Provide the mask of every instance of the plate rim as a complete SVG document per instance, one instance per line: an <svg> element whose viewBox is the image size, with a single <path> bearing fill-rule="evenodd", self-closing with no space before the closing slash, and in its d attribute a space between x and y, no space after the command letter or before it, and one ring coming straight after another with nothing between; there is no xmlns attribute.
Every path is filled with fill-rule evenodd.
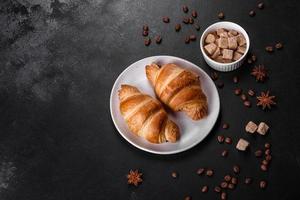
<svg viewBox="0 0 300 200"><path fill-rule="evenodd" d="M167 55L158 55L154 56L151 56L143 58L134 62L125 68L118 76L115 81L111 90L110 97L110 114L115 127L120 135L128 142L135 147L141 150L151 153L159 155L166 155L177 154L188 150L191 149L200 143L208 136L215 125L216 122L219 116L220 110L220 100L219 93L215 85L210 77L202 68L195 64L185 59L179 57ZM197 67L200 71L206 75L213 84L212 84L214 88L217 92L216 93L218 110L217 112L217 116L213 122L213 124L206 135L202 140L197 140L193 143L187 147L176 150L171 151L167 151L161 152L163 151L152 150L141 146L135 143L126 137L125 136L116 124L116 122L113 115L112 108L112 99L113 91L115 91L117 83L124 73L126 73L131 67L132 66L141 61L147 59L163 58L164 57L180 60L188 63Z"/></svg>

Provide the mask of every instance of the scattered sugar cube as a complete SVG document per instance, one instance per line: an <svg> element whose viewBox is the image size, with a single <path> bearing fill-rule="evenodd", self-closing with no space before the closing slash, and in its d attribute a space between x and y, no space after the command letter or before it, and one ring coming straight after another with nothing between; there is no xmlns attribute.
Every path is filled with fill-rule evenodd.
<svg viewBox="0 0 300 200"><path fill-rule="evenodd" d="M239 46L237 49L237 53L238 51L239 53L244 54L246 50L246 47Z"/></svg>
<svg viewBox="0 0 300 200"><path fill-rule="evenodd" d="M268 132L269 128L269 127L266 123L262 122L261 122L258 127L257 130L258 133L262 135L264 135Z"/></svg>
<svg viewBox="0 0 300 200"><path fill-rule="evenodd" d="M233 50L225 49L224 49L222 53L223 53L223 59L230 60L232 60L233 56Z"/></svg>
<svg viewBox="0 0 300 200"><path fill-rule="evenodd" d="M225 29L221 28L219 29L217 29L217 34L219 37L221 33L226 32L227 32Z"/></svg>
<svg viewBox="0 0 300 200"><path fill-rule="evenodd" d="M254 132L255 134L255 130L256 131L258 127L254 122L250 121L249 121L245 128L245 131L253 134Z"/></svg>
<svg viewBox="0 0 300 200"><path fill-rule="evenodd" d="M229 49L231 49L235 50L236 49L238 45L237 42L237 38L235 37L229 37L228 40L228 45Z"/></svg>
<svg viewBox="0 0 300 200"><path fill-rule="evenodd" d="M215 42L215 38L216 39L214 35L212 34L208 34L205 40L206 43L211 43Z"/></svg>
<svg viewBox="0 0 300 200"><path fill-rule="evenodd" d="M228 39L223 37L221 37L220 39L219 37L218 43L218 47L221 48L225 49L228 48Z"/></svg>
<svg viewBox="0 0 300 200"><path fill-rule="evenodd" d="M212 58L217 58L220 54L221 52L219 47L218 46L216 50L212 56Z"/></svg>
<svg viewBox="0 0 300 200"><path fill-rule="evenodd" d="M233 59L234 61L239 60L242 56L243 55L237 52L234 52Z"/></svg>
<svg viewBox="0 0 300 200"><path fill-rule="evenodd" d="M246 44L246 40L244 36L240 34L240 35L237 36L237 41L240 47L241 46L242 46Z"/></svg>
<svg viewBox="0 0 300 200"><path fill-rule="evenodd" d="M230 30L228 33L228 34L230 37L235 36L239 35L238 34L238 32L234 30Z"/></svg>
<svg viewBox="0 0 300 200"><path fill-rule="evenodd" d="M241 138L240 138L236 146L237 149L241 151L245 151L249 145L249 142Z"/></svg>
<svg viewBox="0 0 300 200"><path fill-rule="evenodd" d="M214 53L217 47L216 44L212 43L209 44L205 46L204 47L208 54L211 55Z"/></svg>

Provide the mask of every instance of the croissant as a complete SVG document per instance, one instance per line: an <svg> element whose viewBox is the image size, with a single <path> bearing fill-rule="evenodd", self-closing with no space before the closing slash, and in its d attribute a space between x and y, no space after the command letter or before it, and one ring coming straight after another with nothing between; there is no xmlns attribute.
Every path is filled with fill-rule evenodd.
<svg viewBox="0 0 300 200"><path fill-rule="evenodd" d="M160 100L174 111L181 111L185 112L187 116L194 120L199 120L203 118L208 115L208 107L206 95L202 91L200 83L199 76L192 72L182 68L174 64L168 64L164 65L160 68L157 64L146 65L146 75L151 84L154 88L155 92L157 96Z"/></svg>
<svg viewBox="0 0 300 200"><path fill-rule="evenodd" d="M169 119L167 114L160 102L148 95L142 93L135 87L128 85L122 85L120 91L119 89L120 109L121 113L125 120L130 130L135 134L146 139L147 140L152 143L175 142L179 139L179 128L174 122Z"/></svg>

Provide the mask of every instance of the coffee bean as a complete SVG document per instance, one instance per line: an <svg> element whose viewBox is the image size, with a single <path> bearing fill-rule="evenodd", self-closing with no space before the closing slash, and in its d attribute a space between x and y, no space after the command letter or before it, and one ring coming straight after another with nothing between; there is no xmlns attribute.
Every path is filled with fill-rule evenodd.
<svg viewBox="0 0 300 200"><path fill-rule="evenodd" d="M248 90L248 95L252 97L255 96L255 91L251 89Z"/></svg>
<svg viewBox="0 0 300 200"><path fill-rule="evenodd" d="M199 168L197 171L198 176L199 175L202 175L204 173L205 169L203 168Z"/></svg>
<svg viewBox="0 0 300 200"><path fill-rule="evenodd" d="M235 95L240 95L242 93L242 89L238 88L234 90Z"/></svg>
<svg viewBox="0 0 300 200"><path fill-rule="evenodd" d="M171 175L173 178L177 178L178 176L179 175L175 172L172 172Z"/></svg>
<svg viewBox="0 0 300 200"><path fill-rule="evenodd" d="M232 177L231 182L232 184L236 185L238 183L238 179L236 177Z"/></svg>
<svg viewBox="0 0 300 200"><path fill-rule="evenodd" d="M223 150L221 154L223 158L224 157L227 157L228 155L228 151L227 150Z"/></svg>
<svg viewBox="0 0 300 200"><path fill-rule="evenodd" d="M149 29L148 25L144 25L143 27L143 31L148 31Z"/></svg>
<svg viewBox="0 0 300 200"><path fill-rule="evenodd" d="M142 34L144 36L148 36L148 31L146 31L144 30Z"/></svg>
<svg viewBox="0 0 300 200"><path fill-rule="evenodd" d="M189 19L189 24L193 24L194 22L193 18L191 16Z"/></svg>
<svg viewBox="0 0 300 200"><path fill-rule="evenodd" d="M272 160L272 156L270 155L266 155L265 159L268 161L271 161Z"/></svg>
<svg viewBox="0 0 300 200"><path fill-rule="evenodd" d="M233 77L233 82L236 83L238 83L239 82L239 78L236 76Z"/></svg>
<svg viewBox="0 0 300 200"><path fill-rule="evenodd" d="M229 128L229 124L228 123L224 123L222 126L223 129L228 129Z"/></svg>
<svg viewBox="0 0 300 200"><path fill-rule="evenodd" d="M254 17L256 13L254 12L256 11L252 10L249 12L249 16L252 17Z"/></svg>
<svg viewBox="0 0 300 200"><path fill-rule="evenodd" d="M218 73L214 71L212 72L211 73L211 77L213 81L214 79L214 81L218 79Z"/></svg>
<svg viewBox="0 0 300 200"><path fill-rule="evenodd" d="M222 192L221 195L221 200L226 200L227 198L227 193L226 192Z"/></svg>
<svg viewBox="0 0 300 200"><path fill-rule="evenodd" d="M214 189L214 190L216 193L220 193L221 192L221 188L218 186L217 185Z"/></svg>
<svg viewBox="0 0 300 200"><path fill-rule="evenodd" d="M261 165L260 167L262 171L267 171L267 165Z"/></svg>
<svg viewBox="0 0 300 200"><path fill-rule="evenodd" d="M265 180L261 180L259 184L259 186L261 189L265 189L267 186L267 182Z"/></svg>
<svg viewBox="0 0 300 200"><path fill-rule="evenodd" d="M264 4L265 3L261 2L259 3L258 3L257 7L260 9L264 9Z"/></svg>
<svg viewBox="0 0 300 200"><path fill-rule="evenodd" d="M202 187L201 190L202 193L206 193L208 190L208 185L207 187L206 185Z"/></svg>
<svg viewBox="0 0 300 200"><path fill-rule="evenodd" d="M225 181L227 182L231 181L231 176L230 175L226 175L224 178Z"/></svg>
<svg viewBox="0 0 300 200"><path fill-rule="evenodd" d="M200 30L200 26L198 24L194 24L195 29L198 31Z"/></svg>
<svg viewBox="0 0 300 200"><path fill-rule="evenodd" d="M265 143L264 147L267 149L269 149L271 146L271 144L269 143Z"/></svg>
<svg viewBox="0 0 300 200"><path fill-rule="evenodd" d="M186 200L191 200L193 199L189 196L187 196L183 199Z"/></svg>
<svg viewBox="0 0 300 200"><path fill-rule="evenodd" d="M248 64L252 64L252 62L253 62L251 58L248 58L247 61Z"/></svg>
<svg viewBox="0 0 300 200"><path fill-rule="evenodd" d="M283 44L279 42L279 44L278 42L275 46L276 50L277 48L278 50L283 48Z"/></svg>
<svg viewBox="0 0 300 200"><path fill-rule="evenodd" d="M230 137L226 137L225 139L225 143L230 144L232 144L232 139Z"/></svg>
<svg viewBox="0 0 300 200"><path fill-rule="evenodd" d="M240 167L238 165L234 165L233 168L234 173L237 174L240 172Z"/></svg>
<svg viewBox="0 0 300 200"><path fill-rule="evenodd" d="M226 189L228 187L228 183L227 182L223 182L220 184L221 188Z"/></svg>
<svg viewBox="0 0 300 200"><path fill-rule="evenodd" d="M182 5L182 9L184 13L187 13L189 9L188 8L185 4L183 7Z"/></svg>
<svg viewBox="0 0 300 200"><path fill-rule="evenodd" d="M212 169L207 169L206 174L206 175L210 177L213 176L214 173Z"/></svg>
<svg viewBox="0 0 300 200"><path fill-rule="evenodd" d="M163 17L163 22L165 23L169 23L170 22L170 18L168 17Z"/></svg>
<svg viewBox="0 0 300 200"><path fill-rule="evenodd" d="M196 35L192 35L194 34L190 35L190 39L191 41L195 41L196 39Z"/></svg>
<svg viewBox="0 0 300 200"><path fill-rule="evenodd" d="M146 38L144 41L144 45L147 46L149 46L151 43L151 39L150 38Z"/></svg>
<svg viewBox="0 0 300 200"><path fill-rule="evenodd" d="M217 85L217 87L221 89L222 88L224 87L224 83L222 82L218 82Z"/></svg>
<svg viewBox="0 0 300 200"><path fill-rule="evenodd" d="M239 97L244 101L248 100L247 99L247 96L244 94L243 94Z"/></svg>
<svg viewBox="0 0 300 200"><path fill-rule="evenodd" d="M266 149L265 151L265 155L270 155L271 154L271 150L270 149Z"/></svg>
<svg viewBox="0 0 300 200"><path fill-rule="evenodd" d="M274 50L275 49L271 46L266 46L265 49L267 52L272 53Z"/></svg>
<svg viewBox="0 0 300 200"><path fill-rule="evenodd" d="M180 31L181 27L181 25L180 24L176 24L175 27L175 31L178 32Z"/></svg>
<svg viewBox="0 0 300 200"><path fill-rule="evenodd" d="M160 44L162 40L161 36L156 36L155 39L156 43L159 44Z"/></svg>
<svg viewBox="0 0 300 200"><path fill-rule="evenodd" d="M225 16L223 12L219 12L218 14L218 18L221 20L225 18Z"/></svg>
<svg viewBox="0 0 300 200"><path fill-rule="evenodd" d="M232 190L235 189L235 185L230 183L228 184L228 188Z"/></svg>
<svg viewBox="0 0 300 200"><path fill-rule="evenodd" d="M244 182L247 186L248 185L252 183L252 178L248 177L246 177Z"/></svg>
<svg viewBox="0 0 300 200"><path fill-rule="evenodd" d="M250 56L252 57L251 58L253 62L256 62L257 58L254 54Z"/></svg>
<svg viewBox="0 0 300 200"><path fill-rule="evenodd" d="M251 102L249 101L244 101L244 106L247 107L251 107Z"/></svg>
<svg viewBox="0 0 300 200"><path fill-rule="evenodd" d="M188 36L186 37L185 38L185 43L188 44L189 44L190 40L190 37Z"/></svg>
<svg viewBox="0 0 300 200"><path fill-rule="evenodd" d="M255 152L255 156L257 157L261 157L263 153L262 150L258 150L256 151Z"/></svg>
<svg viewBox="0 0 300 200"><path fill-rule="evenodd" d="M226 138L222 135L218 135L220 136L217 136L217 139L219 143L223 143L225 139Z"/></svg>
<svg viewBox="0 0 300 200"><path fill-rule="evenodd" d="M262 160L262 165L268 165L270 163L266 160Z"/></svg>
<svg viewBox="0 0 300 200"><path fill-rule="evenodd" d="M189 24L189 18L183 18L182 22L185 24Z"/></svg>
<svg viewBox="0 0 300 200"><path fill-rule="evenodd" d="M197 17L197 13L194 9L192 12L192 17L196 18Z"/></svg>

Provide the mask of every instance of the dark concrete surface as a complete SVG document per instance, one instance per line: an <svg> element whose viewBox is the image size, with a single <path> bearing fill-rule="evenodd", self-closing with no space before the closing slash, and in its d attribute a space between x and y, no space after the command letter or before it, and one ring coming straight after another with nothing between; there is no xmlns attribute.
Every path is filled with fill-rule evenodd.
<svg viewBox="0 0 300 200"><path fill-rule="evenodd" d="M299 71L299 0L265 0L265 10L257 10L257 0L207 0L171 0L165 1L151 0L0 0L0 7L0 200L21 200L130 199L134 200L173 199L182 199L189 194L195 199L218 199L212 189L235 164L241 165L240 183L245 176L254 177L254 183L250 186L239 184L236 190L229 193L229 199L241 199L246 200L259 199L286 200L299 198L300 159L299 112ZM220 11L224 11L227 20L239 23L249 32L252 44L251 51L257 55L259 64L265 64L270 71L270 78L263 84L257 83L249 74L253 65L246 64L235 72L219 74L226 86L220 91L221 103L221 115L213 131L203 142L187 152L170 156L157 156L140 151L129 144L118 134L111 120L109 110L109 97L111 88L119 73L132 63L144 57L163 54L182 57L202 67L207 72L211 71L202 58L197 42L185 46L183 39L188 33L197 33L198 38L207 26L217 21L216 15ZM238 86L244 89L253 88L257 91L270 90L277 98L278 106L270 112L264 112L254 106L250 109L245 108L233 93L235 86L232 82L232 77L238 74L241 80ZM175 33L173 26L183 15L180 7L185 4L197 10L201 31L195 32L192 28L184 27L180 33ZM253 155L254 150L262 146L267 141L272 143L273 160L269 172L260 172L259 162ZM241 136L251 141L251 153L238 153L233 146L217 145L216 136L220 133L231 136L235 143ZM252 137L244 134L243 127L248 120L265 121L271 125L271 132L265 137ZM151 37L160 33L163 38L162 44L145 47L141 35L141 28L144 23L149 24ZM140 169L144 174L144 181L138 188L127 186L125 175L132 169ZM198 167L211 167L216 171L213 178L199 177L194 173ZM263 50L267 44L274 44L279 41L283 42L285 48L270 55ZM264 191L257 188L259 179L268 179L268 188ZM227 159L220 157L220 151L225 148L230 151ZM171 23L166 25L161 22L161 17L166 15L171 18ZM201 194L200 187L206 183L210 189L207 194ZM225 131L220 128L223 122L230 123L230 129ZM173 171L179 172L179 178L175 180L169 175ZM247 15L251 9L255 9L256 16L251 18Z"/></svg>

